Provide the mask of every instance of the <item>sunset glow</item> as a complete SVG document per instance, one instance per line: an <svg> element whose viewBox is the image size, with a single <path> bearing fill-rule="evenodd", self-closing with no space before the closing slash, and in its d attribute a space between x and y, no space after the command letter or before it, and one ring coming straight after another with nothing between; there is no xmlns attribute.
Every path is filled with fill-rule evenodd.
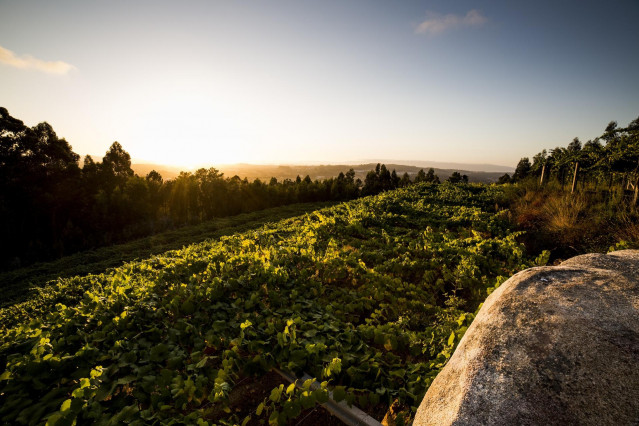
<svg viewBox="0 0 639 426"><path fill-rule="evenodd" d="M639 1L381 0L0 0L0 411L0 425L175 424L198 425L285 425L636 424L639 417L639 53Z"/></svg>
<svg viewBox="0 0 639 426"><path fill-rule="evenodd" d="M113 2L105 3L24 1L0 4L0 90L3 106L31 126L46 120L80 153L101 156L113 141L119 141L137 162L154 162L183 166L239 162L262 163L344 162L375 158L493 163L513 166L524 153L565 143L574 137L591 138L612 118L628 122L639 109L639 65L629 41L637 39L635 25L622 23L638 14L636 2L622 2L615 8L592 4L575 9L550 2L543 8L531 4L515 6L508 2L441 3L403 2L401 6L382 2L265 3L261 2ZM592 31L603 18L616 23L614 30ZM609 57L624 57L623 66L609 66Z"/></svg>

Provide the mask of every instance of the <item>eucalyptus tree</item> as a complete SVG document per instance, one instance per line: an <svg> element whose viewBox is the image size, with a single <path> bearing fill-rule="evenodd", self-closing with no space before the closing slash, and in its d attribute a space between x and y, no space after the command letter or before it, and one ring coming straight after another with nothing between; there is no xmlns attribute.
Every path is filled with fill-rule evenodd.
<svg viewBox="0 0 639 426"><path fill-rule="evenodd" d="M456 184L462 182L463 179L461 174L457 171L456 171L451 174L451 176L446 180L450 183Z"/></svg>
<svg viewBox="0 0 639 426"><path fill-rule="evenodd" d="M425 181L429 183L439 183L439 179L437 175L435 175L435 172L433 168L429 168L429 169L425 176Z"/></svg>
<svg viewBox="0 0 639 426"><path fill-rule="evenodd" d="M427 181L427 176L423 169L420 169L417 174L414 181L416 183L423 182Z"/></svg>
<svg viewBox="0 0 639 426"><path fill-rule="evenodd" d="M582 147L580 161L580 167L585 177L585 181L593 181L596 189L598 183L605 177L605 170L606 164L604 160L604 148L599 138L595 138L594 140L588 140Z"/></svg>
<svg viewBox="0 0 639 426"><path fill-rule="evenodd" d="M574 193L577 181L578 174L579 170L579 165L581 158L581 154L582 146L581 142L578 137L575 137L571 143L568 146L566 150L569 161L574 164L573 181L572 179L571 193Z"/></svg>
<svg viewBox="0 0 639 426"><path fill-rule="evenodd" d="M405 187L409 185L410 185L411 181L408 173L406 172L404 172L399 182L399 187Z"/></svg>
<svg viewBox="0 0 639 426"><path fill-rule="evenodd" d="M552 174L553 172L557 179L563 188L565 184L565 180L567 173L567 168L569 167L571 159L567 149L563 147L556 147L550 151L549 160L550 165Z"/></svg>
<svg viewBox="0 0 639 426"><path fill-rule="evenodd" d="M532 174L536 176L540 176L539 184L543 185L546 175L547 155L547 151L544 149L539 153L533 156L533 161L530 170ZM508 176L508 181L510 181L510 176Z"/></svg>
<svg viewBox="0 0 639 426"><path fill-rule="evenodd" d="M517 165L514 173L512 177L513 181L520 181L526 178L530 174L531 170L531 165L530 161L528 157L524 157L520 159Z"/></svg>

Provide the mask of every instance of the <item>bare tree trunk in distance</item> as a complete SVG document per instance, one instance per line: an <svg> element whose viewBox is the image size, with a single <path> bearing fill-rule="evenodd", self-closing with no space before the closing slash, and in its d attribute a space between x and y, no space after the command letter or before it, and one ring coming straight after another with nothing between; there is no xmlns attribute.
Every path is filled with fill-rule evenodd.
<svg viewBox="0 0 639 426"><path fill-rule="evenodd" d="M544 163L542 167L541 175L540 180L539 186L543 186L545 172L546 164Z"/></svg>
<svg viewBox="0 0 639 426"><path fill-rule="evenodd" d="M636 169L638 173L637 177L635 181L633 198L633 202L632 203L633 207L637 205L637 200L639 196L639 158L638 161L637 167Z"/></svg>
<svg viewBox="0 0 639 426"><path fill-rule="evenodd" d="M574 193L575 188L577 179L577 175L578 171L579 162L576 162L575 167L573 179L571 191L571 194Z"/></svg>

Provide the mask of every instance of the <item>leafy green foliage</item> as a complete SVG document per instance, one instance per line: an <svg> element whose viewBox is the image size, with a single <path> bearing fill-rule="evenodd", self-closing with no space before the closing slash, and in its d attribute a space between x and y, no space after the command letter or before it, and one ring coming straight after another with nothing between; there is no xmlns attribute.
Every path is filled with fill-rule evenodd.
<svg viewBox="0 0 639 426"><path fill-rule="evenodd" d="M273 222L313 211L335 203L329 202L322 203L306 203L289 205L223 218L219 218L196 225L188 226L125 243L68 256L53 262L43 263L11 271L0 273L0 289L4 298L0 302L0 326L9 326L24 318L25 311L33 311L36 305L45 305L51 301L54 296L63 296L58 301L67 304L71 299L73 303L82 295L55 291L56 284L44 286L49 282L61 277L70 277L102 272L109 268L120 266L125 262L147 257L208 239L243 232L263 226L266 222Z"/></svg>
<svg viewBox="0 0 639 426"><path fill-rule="evenodd" d="M600 193L610 201L620 198L627 204L635 207L639 199L639 116L624 128L620 128L615 121L609 123L601 136L582 144L579 138L575 138L565 147L557 147L549 150L545 149L533 156L532 164L527 157L521 159L512 178L513 182L528 180L536 183L561 187L562 190L569 188L571 192L585 192Z"/></svg>
<svg viewBox="0 0 639 426"><path fill-rule="evenodd" d="M45 317L0 331L0 416L4 422L15 424L63 424L97 422L145 424L154 422L244 424L252 419L280 425L318 403L326 402L332 389L334 398L365 407L398 400L414 409L464 333L487 292L515 272L531 264L500 213L489 211L499 190L494 187L420 184L328 208L251 231L197 244L127 264L108 273L60 280L54 291L81 295L75 303L40 306L51 310ZM296 386L277 386L242 419L228 408L238 378L248 375L262 376L273 367L316 377Z"/></svg>

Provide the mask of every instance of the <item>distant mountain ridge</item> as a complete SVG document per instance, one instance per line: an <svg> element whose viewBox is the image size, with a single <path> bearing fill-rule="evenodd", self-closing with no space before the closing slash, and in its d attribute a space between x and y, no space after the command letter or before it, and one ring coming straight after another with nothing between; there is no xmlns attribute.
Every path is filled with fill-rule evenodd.
<svg viewBox="0 0 639 426"><path fill-rule="evenodd" d="M462 171L485 172L493 172L510 173L514 172L515 168L508 166L489 164L460 163L452 162L429 161L421 160L387 160L389 159L378 160L372 159L374 160L364 160L364 162L369 163L369 162L378 163L378 162L387 164L389 163L406 165L420 167L420 168L425 167L439 169L450 169Z"/></svg>
<svg viewBox="0 0 639 426"><path fill-rule="evenodd" d="M246 178L251 181L257 179L268 182L273 176L280 181L286 179L294 180L298 175L303 178L307 175L314 180L319 180L337 176L340 172L345 173L351 168L355 170L357 178L364 180L367 173L375 168L378 162L357 164L304 165L266 165L244 164L217 165L211 166L221 171L227 177L238 176L242 179ZM496 182L498 178L506 172L513 172L503 166L492 166L502 168L498 171L473 170L469 168L455 167L435 167L436 162L424 163L415 161L416 165L401 164L381 161L390 171L394 170L400 176L407 172L412 179L421 169L428 170L431 166L441 181L447 179L453 172L457 171L468 176L470 182L476 182L489 183ZM179 175L180 171L193 171L193 169L181 168L177 167L144 163L133 163L132 168L137 175L144 176L152 170L156 170L166 180L173 179ZM472 166L467 164L457 163L436 163L443 166L453 166L457 164L461 166ZM424 166L420 164L431 164Z"/></svg>
<svg viewBox="0 0 639 426"><path fill-rule="evenodd" d="M173 179L179 175L181 171L189 172L193 170L190 169L172 166L155 164L147 163L135 163L130 166L138 176L145 176L154 169L157 172L162 176L164 180L168 180Z"/></svg>

